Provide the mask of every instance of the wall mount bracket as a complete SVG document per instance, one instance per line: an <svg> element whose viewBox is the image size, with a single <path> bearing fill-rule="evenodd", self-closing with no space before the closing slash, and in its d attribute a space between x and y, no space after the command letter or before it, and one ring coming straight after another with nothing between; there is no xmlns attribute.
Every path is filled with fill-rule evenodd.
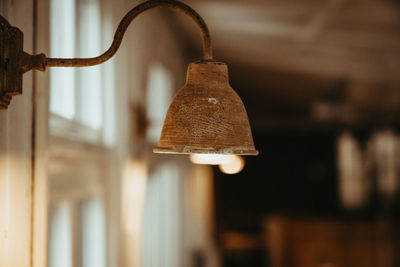
<svg viewBox="0 0 400 267"><path fill-rule="evenodd" d="M17 28L10 25L7 20L0 16L0 109L7 109L13 96L22 94L22 79L23 73L21 69L21 59L23 56L23 33Z"/></svg>

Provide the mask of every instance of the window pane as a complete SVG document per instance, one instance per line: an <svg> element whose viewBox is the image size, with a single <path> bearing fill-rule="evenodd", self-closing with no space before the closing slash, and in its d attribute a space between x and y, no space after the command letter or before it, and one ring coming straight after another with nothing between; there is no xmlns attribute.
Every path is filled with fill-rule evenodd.
<svg viewBox="0 0 400 267"><path fill-rule="evenodd" d="M51 51L50 53L52 57L75 57L75 0L51 0L50 32ZM69 119L73 118L75 114L75 95L74 91L75 77L75 72L74 68L50 68L50 108L51 112Z"/></svg>
<svg viewBox="0 0 400 267"><path fill-rule="evenodd" d="M76 90L79 92L80 104L78 119L84 124L95 129L100 129L102 125L102 120L103 116L102 111L103 102L102 95L102 65L78 69L79 75L79 83ZM79 53L80 57L94 57L101 54L101 23L100 10L98 0L80 0L80 12L79 16L80 20Z"/></svg>
<svg viewBox="0 0 400 267"><path fill-rule="evenodd" d="M101 19L101 13L99 0L51 0L51 56L64 58L78 57L82 58L99 56L102 52ZM51 90L50 103L50 109L53 114L59 115L70 120L76 120L82 124L93 129L98 130L102 128L103 122L103 110L102 65L97 66L80 68L50 68L50 86Z"/></svg>
<svg viewBox="0 0 400 267"><path fill-rule="evenodd" d="M182 237L180 234L182 228L180 214L181 203L180 194L181 190L180 183L181 175L178 165L170 163L165 163L157 167L150 175L146 189L145 205L144 210L143 235L143 253L142 266L150 267L169 266L180 266L181 260L180 253Z"/></svg>
<svg viewBox="0 0 400 267"><path fill-rule="evenodd" d="M172 98L172 77L169 71L160 64L156 64L151 66L148 76L147 87L146 105L147 109L147 114L150 124L147 134L148 140L153 143L157 143L159 139L161 132L165 115L167 112L170 102Z"/></svg>
<svg viewBox="0 0 400 267"><path fill-rule="evenodd" d="M103 203L100 197L95 197L88 200L82 202L80 211L81 215L81 265L79 266L86 267L106 267L105 257L106 253L105 242L105 219L104 212Z"/></svg>
<svg viewBox="0 0 400 267"><path fill-rule="evenodd" d="M343 132L340 136L337 143L337 155L338 173L339 183L340 199L344 207L351 209L361 207L367 199L367 194L368 186L366 178L363 172L363 166L362 151L356 139L348 132Z"/></svg>
<svg viewBox="0 0 400 267"><path fill-rule="evenodd" d="M65 202L55 203L51 204L49 214L49 267L72 267L72 239L71 216L71 210L68 202L64 201Z"/></svg>

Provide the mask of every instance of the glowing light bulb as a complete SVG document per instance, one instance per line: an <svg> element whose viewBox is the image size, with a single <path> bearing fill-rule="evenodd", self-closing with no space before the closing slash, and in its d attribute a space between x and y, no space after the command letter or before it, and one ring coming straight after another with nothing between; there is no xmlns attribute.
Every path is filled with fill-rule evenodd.
<svg viewBox="0 0 400 267"><path fill-rule="evenodd" d="M230 162L234 156L235 155L230 155L210 154L191 154L190 157L191 162L195 164L199 164L214 165L226 164Z"/></svg>
<svg viewBox="0 0 400 267"><path fill-rule="evenodd" d="M245 163L243 158L239 156L236 155L231 157L229 162L225 163L219 165L219 168L223 173L228 174L235 174L240 172L244 167Z"/></svg>

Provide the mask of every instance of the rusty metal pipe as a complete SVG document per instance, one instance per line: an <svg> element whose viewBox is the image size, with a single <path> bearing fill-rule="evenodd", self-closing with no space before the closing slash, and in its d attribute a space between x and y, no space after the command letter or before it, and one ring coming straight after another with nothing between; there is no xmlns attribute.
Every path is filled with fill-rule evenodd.
<svg viewBox="0 0 400 267"><path fill-rule="evenodd" d="M150 0L138 5L128 12L121 21L114 35L113 41L109 49L99 56L90 58L45 58L44 67L83 67L97 65L109 60L117 51L120 46L123 37L130 23L140 14L150 9L157 7L168 7L179 11L187 15L193 19L201 31L203 46L203 60L213 60L210 34L207 25L199 14L187 5L181 2L173 0Z"/></svg>

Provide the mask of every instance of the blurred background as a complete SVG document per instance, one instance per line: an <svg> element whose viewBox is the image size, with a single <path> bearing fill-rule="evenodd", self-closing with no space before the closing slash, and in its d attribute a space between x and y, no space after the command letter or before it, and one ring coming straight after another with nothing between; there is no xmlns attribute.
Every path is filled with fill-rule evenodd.
<svg viewBox="0 0 400 267"><path fill-rule="evenodd" d="M227 170L223 166L196 164L186 156L157 155L151 152L157 143L166 111L175 93L185 84L187 63L200 59L201 41L197 27L184 15L170 10L160 9L148 11L133 21L115 58L100 66L83 69L53 69L38 76L40 87L49 88L48 111L41 112L47 123L46 169L48 180L48 266L53 267L98 267L113 266L152 267L236 267L240 266L303 267L400 267L400 72L400 2L396 0L186 0L206 21L210 28L216 60L228 63L231 84L245 103L259 156L242 158ZM38 0L38 45L49 55L55 57L95 57L108 47L120 19L140 1L128 0Z"/></svg>

